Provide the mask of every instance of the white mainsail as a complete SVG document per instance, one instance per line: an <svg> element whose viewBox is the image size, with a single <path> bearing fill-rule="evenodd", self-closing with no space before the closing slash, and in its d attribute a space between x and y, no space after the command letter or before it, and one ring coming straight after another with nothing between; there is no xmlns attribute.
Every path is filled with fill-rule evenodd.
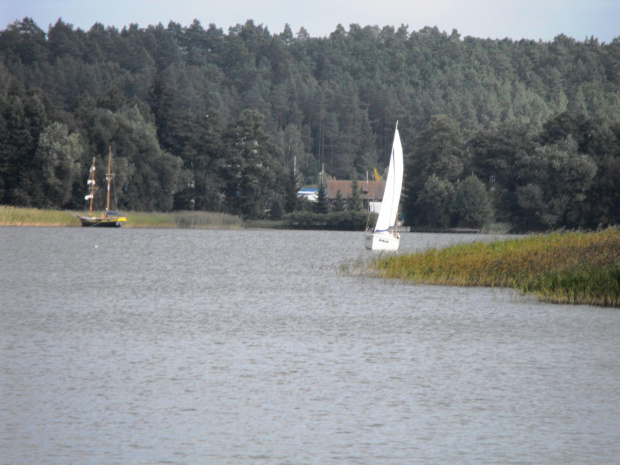
<svg viewBox="0 0 620 465"><path fill-rule="evenodd" d="M394 227L397 220L398 212L398 207L401 195L403 178L403 150L399 135L398 129L396 128L390 161L388 174L379 216L375 228L375 232L381 232L386 231Z"/></svg>
<svg viewBox="0 0 620 465"><path fill-rule="evenodd" d="M382 250L393 251L397 250L399 246L400 238L395 228L398 218L398 208L401 195L404 169L403 155L403 151L398 130L396 125L394 138L386 183L380 211L374 231L367 231L364 236L365 248L372 250Z"/></svg>

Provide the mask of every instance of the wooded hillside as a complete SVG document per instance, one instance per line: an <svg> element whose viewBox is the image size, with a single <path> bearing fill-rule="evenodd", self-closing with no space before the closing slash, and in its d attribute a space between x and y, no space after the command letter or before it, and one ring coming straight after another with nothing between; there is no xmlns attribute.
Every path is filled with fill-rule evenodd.
<svg viewBox="0 0 620 465"><path fill-rule="evenodd" d="M608 45L591 38L579 42L562 35L549 42L480 39L441 32L435 27L410 32L406 27L339 26L328 38L311 38L303 28L295 35L288 27L276 35L251 21L224 31L213 24L205 28L197 21L186 27L176 23L138 28L135 24L122 30L97 24L85 32L59 20L45 32L28 17L0 31L0 204L82 209L87 174L93 155L103 164L110 145L115 154L116 198L120 209L165 211L173 209L221 210L258 218L274 204L282 204L299 183L314 183L322 165L331 177L365 179L367 170L385 170L395 123L398 119L408 167L403 211L408 224L424 226L477 226L497 220L521 230L594 226L619 223L620 137L620 36ZM299 174L291 176L294 158Z"/></svg>

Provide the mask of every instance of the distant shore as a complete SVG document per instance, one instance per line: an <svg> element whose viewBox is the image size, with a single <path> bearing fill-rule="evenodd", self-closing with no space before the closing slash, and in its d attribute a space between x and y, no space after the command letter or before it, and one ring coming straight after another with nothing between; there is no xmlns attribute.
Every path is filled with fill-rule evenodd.
<svg viewBox="0 0 620 465"><path fill-rule="evenodd" d="M461 244L438 250L431 250L414 254L381 255L370 263L368 273L377 277L399 279L413 283L461 286L504 287L514 288L525 294L535 295L542 301L557 303L584 304L614 307L620 307L620 229L610 228L599 232L591 233L576 232L544 234L487 243Z"/></svg>
<svg viewBox="0 0 620 465"><path fill-rule="evenodd" d="M191 211L178 211L165 213L135 212L122 213L128 219L124 228L177 228L200 229L239 229L243 227L243 222L241 218L223 213ZM87 213L81 212L36 209L32 208L23 208L7 206L0 206L0 226L35 226L58 227L80 227L81 223L76 215L87 215Z"/></svg>

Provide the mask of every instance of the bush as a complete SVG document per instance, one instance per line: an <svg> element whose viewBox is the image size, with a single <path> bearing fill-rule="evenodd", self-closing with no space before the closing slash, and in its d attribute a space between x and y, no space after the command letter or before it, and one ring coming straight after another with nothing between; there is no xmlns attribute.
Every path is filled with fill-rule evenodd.
<svg viewBox="0 0 620 465"><path fill-rule="evenodd" d="M285 216L286 227L293 229L326 230L353 231L364 231L368 220L368 213L361 211L346 211L344 212L335 212L327 214L318 214L310 212L295 212ZM376 222L376 214L372 214L371 223Z"/></svg>

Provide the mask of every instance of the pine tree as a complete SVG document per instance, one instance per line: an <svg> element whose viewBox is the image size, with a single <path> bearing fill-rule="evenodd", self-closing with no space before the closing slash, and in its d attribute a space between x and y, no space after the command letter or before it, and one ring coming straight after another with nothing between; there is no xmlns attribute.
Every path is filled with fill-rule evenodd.
<svg viewBox="0 0 620 465"><path fill-rule="evenodd" d="M287 213L292 213L296 208L298 201L297 194L298 188L297 181L297 177L293 167L290 172L286 180L286 186L284 204L284 208Z"/></svg>
<svg viewBox="0 0 620 465"><path fill-rule="evenodd" d="M345 210L345 206L341 191L339 190L338 189L336 197L333 204L333 211L336 212L341 212Z"/></svg>
<svg viewBox="0 0 620 465"><path fill-rule="evenodd" d="M327 214L329 211L329 207L327 197L327 189L324 183L320 182L318 189L318 198L316 202L313 207L315 213L322 214Z"/></svg>
<svg viewBox="0 0 620 465"><path fill-rule="evenodd" d="M348 211L362 211L362 203L360 193L359 185L357 180L353 180L351 184L351 194L348 200Z"/></svg>

